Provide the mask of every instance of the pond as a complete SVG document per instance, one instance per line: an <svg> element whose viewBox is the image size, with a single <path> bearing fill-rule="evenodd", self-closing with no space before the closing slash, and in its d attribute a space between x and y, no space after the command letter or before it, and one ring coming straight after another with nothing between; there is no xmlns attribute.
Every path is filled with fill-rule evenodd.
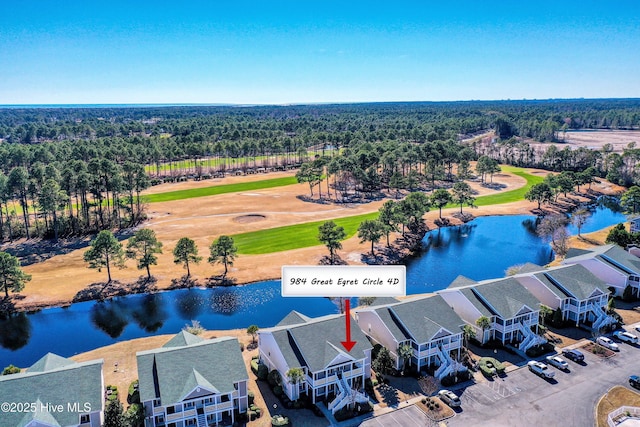
<svg viewBox="0 0 640 427"><path fill-rule="evenodd" d="M21 313L7 320L0 320L0 369L12 363L21 367L27 367L48 352L69 356L120 341L151 335L175 333L193 320L197 320L207 329L222 329L245 328L253 323L261 327L273 326L289 312L294 309L312 317L339 312L337 306L327 298L281 298L279 281L265 281L245 286L210 289L177 290L148 295L133 295L102 302L87 302L74 304L66 308L50 308L31 314ZM548 245L535 235L536 218L532 216L494 216L478 218L466 225L431 231L423 239L424 251L420 256L410 261L407 267L407 293L412 294L435 291L446 287L459 274L478 280L504 276L505 269L513 265L528 262L545 265L551 258L552 253ZM626 220L624 216L604 206L592 208L592 216L582 229L583 234Z"/></svg>

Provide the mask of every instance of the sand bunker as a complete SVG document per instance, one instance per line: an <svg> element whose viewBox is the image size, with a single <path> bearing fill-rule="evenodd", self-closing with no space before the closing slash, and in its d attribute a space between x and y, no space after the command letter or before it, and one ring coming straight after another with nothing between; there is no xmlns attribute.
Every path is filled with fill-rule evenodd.
<svg viewBox="0 0 640 427"><path fill-rule="evenodd" d="M251 223L261 221L266 219L266 215L256 214L247 214L249 215L244 215L238 216L233 219L235 222L242 223Z"/></svg>

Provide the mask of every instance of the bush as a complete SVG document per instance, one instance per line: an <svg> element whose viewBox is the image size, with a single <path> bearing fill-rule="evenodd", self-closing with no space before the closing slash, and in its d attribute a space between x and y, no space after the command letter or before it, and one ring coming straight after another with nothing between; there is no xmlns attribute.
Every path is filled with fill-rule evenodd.
<svg viewBox="0 0 640 427"><path fill-rule="evenodd" d="M240 347L241 351L244 351L245 350L245 346L244 343L240 342Z"/></svg>
<svg viewBox="0 0 640 427"><path fill-rule="evenodd" d="M271 420L271 425L275 427L288 426L290 426L289 420L287 417L280 415L274 415Z"/></svg>
<svg viewBox="0 0 640 427"><path fill-rule="evenodd" d="M282 380L280 374L277 370L276 370L275 369L268 373L268 375L267 380L270 386L273 387L278 386L282 384Z"/></svg>
<svg viewBox="0 0 640 427"><path fill-rule="evenodd" d="M259 363L258 365L257 372L256 374L258 379L263 381L267 380L269 372L267 366L263 364Z"/></svg>
<svg viewBox="0 0 640 427"><path fill-rule="evenodd" d="M138 386L139 386L139 382L138 380L134 380L130 385L128 390L127 403L131 405L132 404L139 404L140 402L140 398Z"/></svg>
<svg viewBox="0 0 640 427"><path fill-rule="evenodd" d="M529 348L526 352L527 356L534 358L550 352L554 352L554 348L553 344L549 343L544 343L546 344L536 346Z"/></svg>
<svg viewBox="0 0 640 427"><path fill-rule="evenodd" d="M251 391L249 391L248 394L248 404L251 405L254 403L255 396L253 392Z"/></svg>
<svg viewBox="0 0 640 427"><path fill-rule="evenodd" d="M258 371L258 368L259 364L257 359L252 359L250 363L251 369L254 374L257 375Z"/></svg>
<svg viewBox="0 0 640 427"><path fill-rule="evenodd" d="M284 392L283 393L283 388L279 385L278 385L273 388L273 393L278 397L282 396Z"/></svg>
<svg viewBox="0 0 640 427"><path fill-rule="evenodd" d="M9 375L18 373L22 372L20 368L15 366L12 364L10 364L10 365L4 368L2 372L2 375Z"/></svg>
<svg viewBox="0 0 640 427"><path fill-rule="evenodd" d="M497 373L499 376L505 372L505 366L495 358L487 357L482 357L479 361L479 367L483 374L490 377Z"/></svg>
<svg viewBox="0 0 640 427"><path fill-rule="evenodd" d="M248 411L247 414L249 421L253 421L258 417L255 411Z"/></svg>

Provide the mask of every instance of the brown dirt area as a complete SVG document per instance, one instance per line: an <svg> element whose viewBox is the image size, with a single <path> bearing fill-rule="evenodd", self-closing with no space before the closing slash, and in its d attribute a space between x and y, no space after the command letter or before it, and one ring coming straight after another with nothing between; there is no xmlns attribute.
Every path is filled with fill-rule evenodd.
<svg viewBox="0 0 640 427"><path fill-rule="evenodd" d="M640 143L640 131L636 130L580 130L576 131L567 131L563 143L541 143L533 141L528 141L531 146L545 150L549 145L556 145L560 150L565 148L576 149L582 147L595 150L600 150L606 144L612 144L614 152L622 152L627 145L632 142ZM562 140L564 134L559 131L558 138Z"/></svg>
<svg viewBox="0 0 640 427"><path fill-rule="evenodd" d="M173 263L172 251L178 239L185 236L193 238L205 260L198 265L191 266L192 277L203 282L208 278L222 273L223 265L212 266L206 262L209 244L221 234L232 234L312 221L325 220L377 211L385 200L381 200L360 204L322 204L303 201L297 196L310 194L306 183L290 186L151 204L148 208L149 220L142 226L152 228L164 245L164 253L158 256L158 265L151 268L152 274L156 277L158 290L170 287L172 279L177 279L185 273L183 269ZM15 302L18 307L37 307L68 304L77 293L91 283L106 281L106 272L88 269L83 259L84 248L51 257L44 261L27 266L23 269L34 278L21 293L22 297ZM262 255L239 255L229 273L229 277L239 283L279 278L284 259L287 265L317 265L326 252L326 247L318 246ZM531 214L536 204L524 201L514 203L463 210L476 216L493 215ZM495 174L493 182L505 186L498 190L485 187L476 182L470 183L478 195L493 194L524 186L524 179L508 173ZM369 243L360 243L358 236L343 241L343 249L337 253L351 264L362 264L361 255L371 250ZM145 273L136 269L132 261L128 261L128 269L113 269L111 277L122 282L133 282ZM211 185L211 181L164 184L154 187L151 191L168 191L206 185ZM237 182L293 175L292 171L273 174L223 178L223 183ZM428 213L425 217L428 227L435 228L434 221L439 216L437 210ZM606 182L593 187L606 192L617 190ZM451 216L460 209L443 209L443 216L455 221ZM528 170L532 173L547 175L548 171ZM246 221L241 218L260 219ZM327 184L323 183L323 194Z"/></svg>
<svg viewBox="0 0 640 427"><path fill-rule="evenodd" d="M596 425L599 427L608 427L607 419L609 413L623 406L631 406L640 407L640 394L628 388L621 386L615 386L608 391L599 401L596 410Z"/></svg>

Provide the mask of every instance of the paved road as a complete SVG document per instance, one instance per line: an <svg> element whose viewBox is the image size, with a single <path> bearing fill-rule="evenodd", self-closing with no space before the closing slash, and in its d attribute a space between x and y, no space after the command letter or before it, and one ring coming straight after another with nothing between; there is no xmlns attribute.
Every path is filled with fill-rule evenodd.
<svg viewBox="0 0 640 427"><path fill-rule="evenodd" d="M628 375L633 374L640 374L640 348L623 343L619 343L621 351L609 359L602 359L585 351L585 366L569 361L571 372L565 373L550 366L556 373L555 380L548 381L535 375L525 367L511 372L503 379L482 382L456 392L461 396L462 408L455 417L448 420L449 427L465 426L516 427L569 426L584 427L595 426L595 407L600 397L614 385L628 385Z"/></svg>

